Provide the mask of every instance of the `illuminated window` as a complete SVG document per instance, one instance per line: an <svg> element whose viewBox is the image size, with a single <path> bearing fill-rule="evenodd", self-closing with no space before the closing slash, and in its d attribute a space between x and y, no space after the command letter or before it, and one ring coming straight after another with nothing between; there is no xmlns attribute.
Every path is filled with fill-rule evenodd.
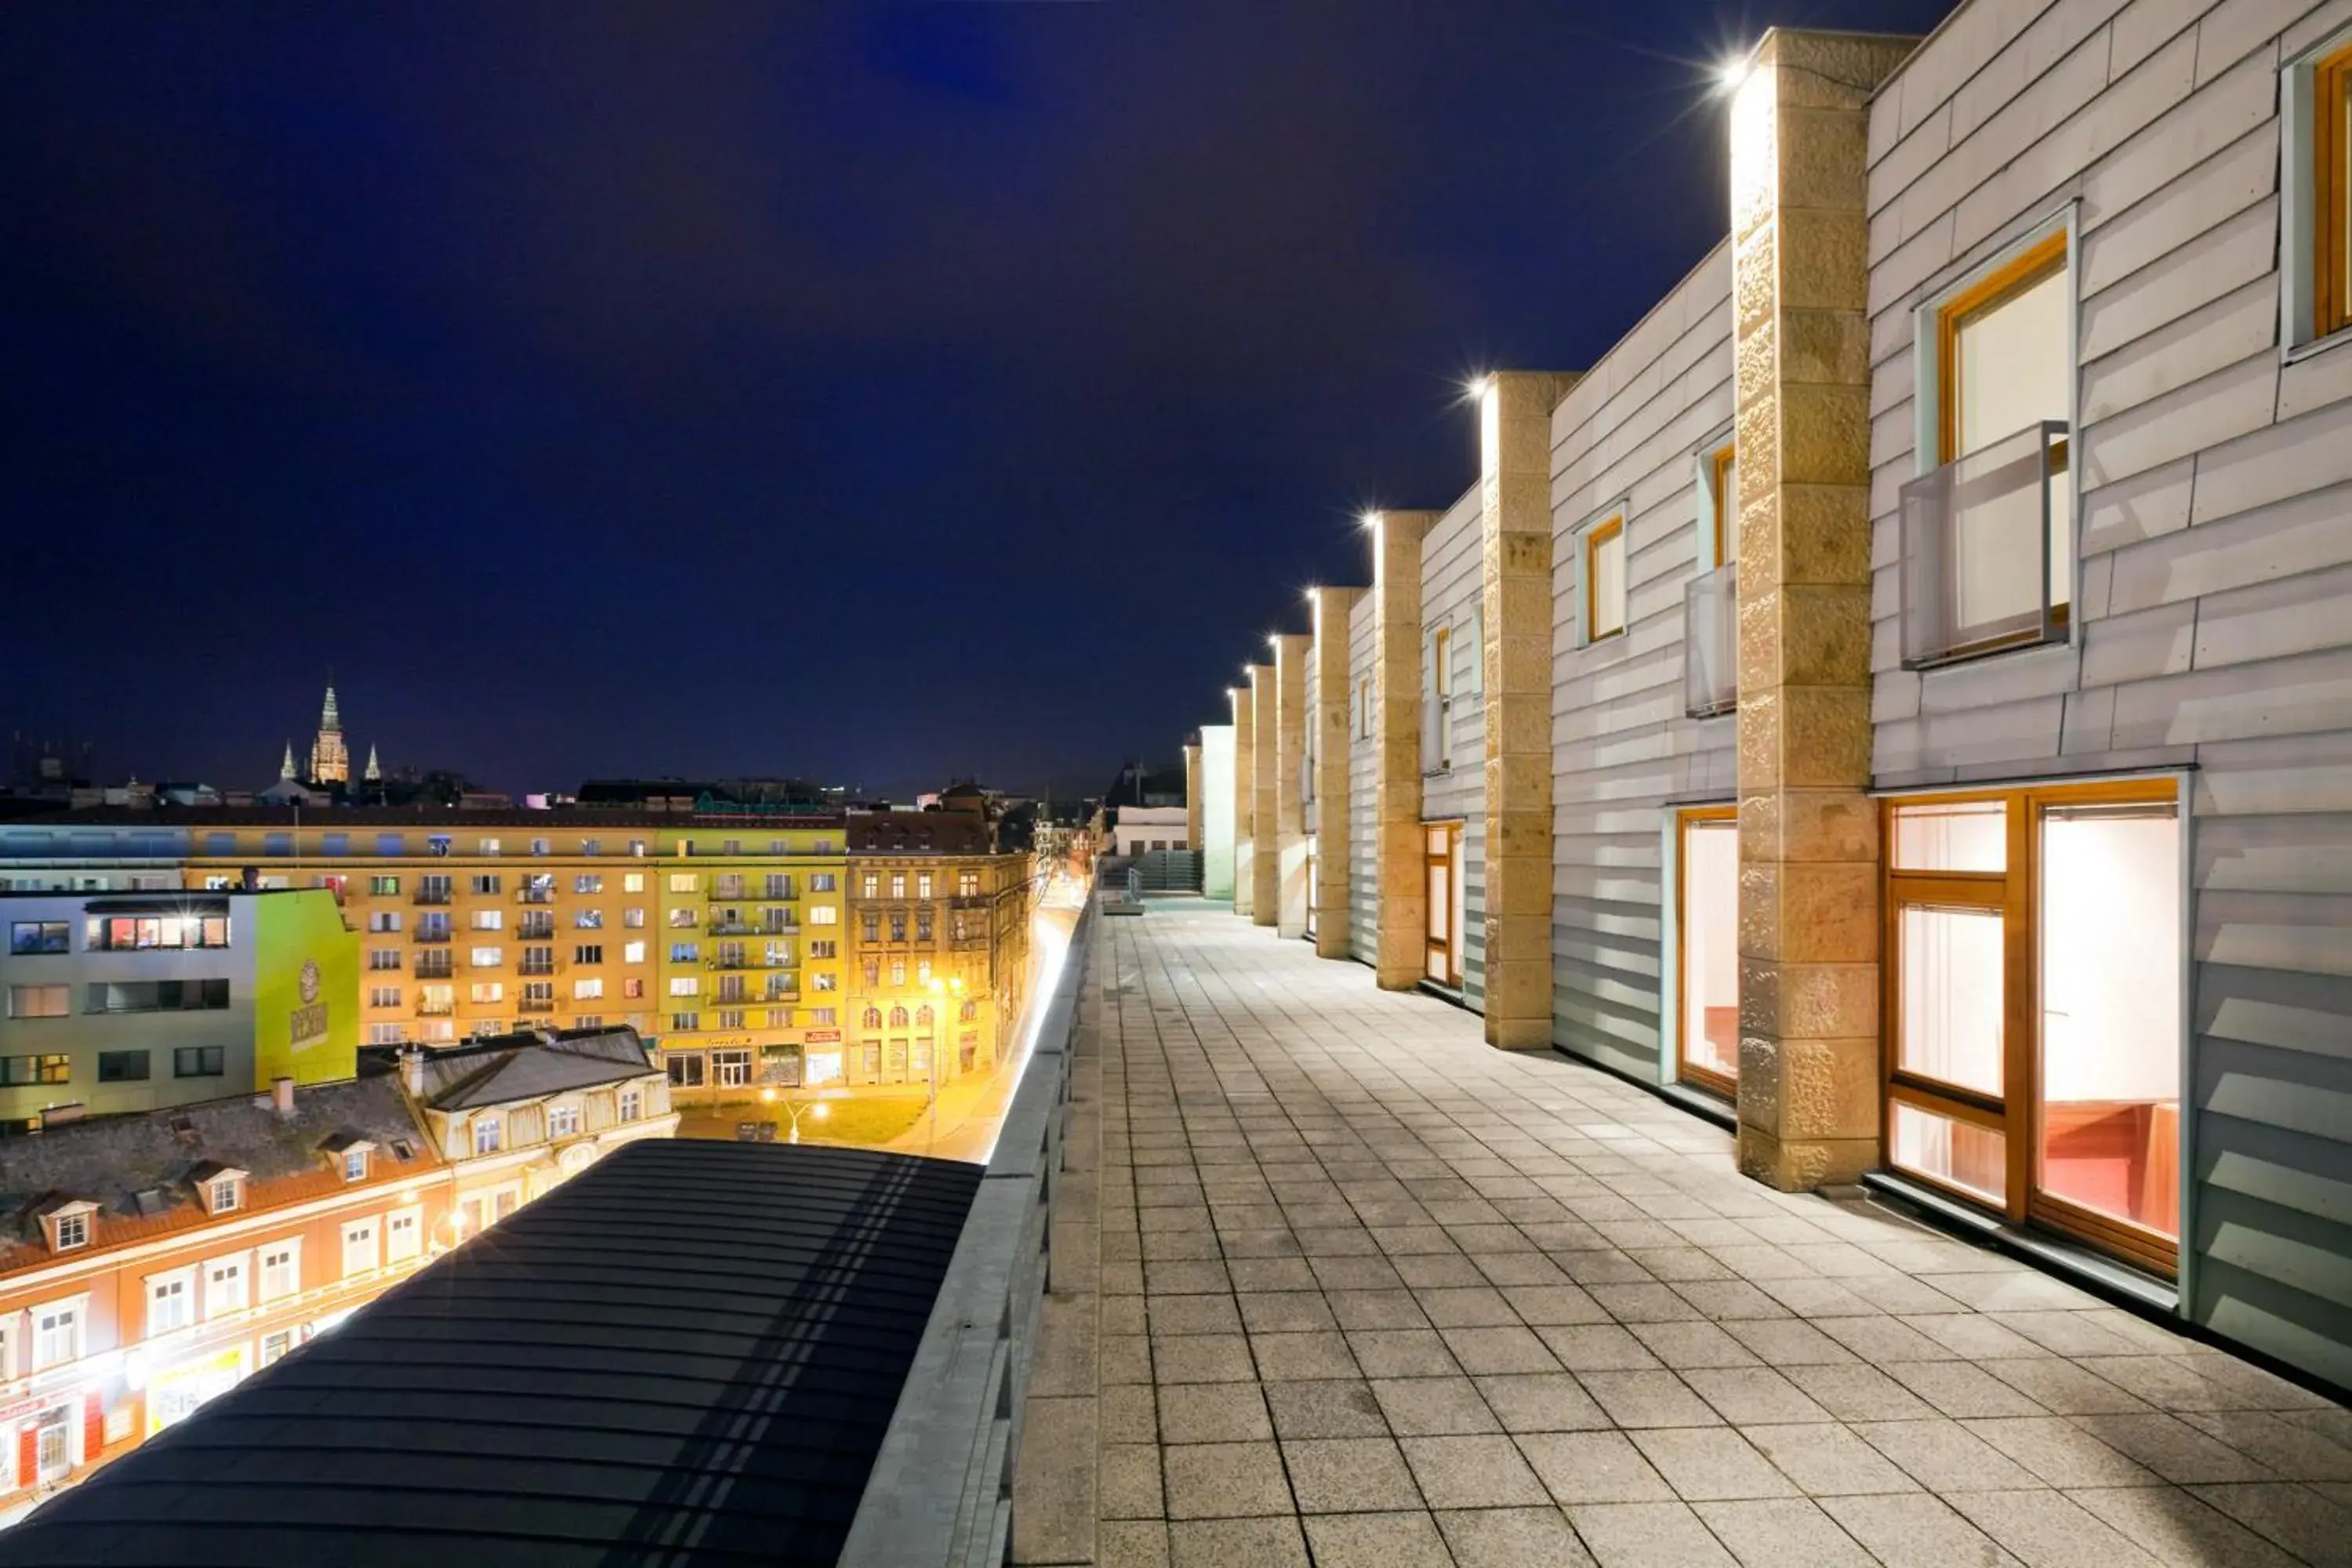
<svg viewBox="0 0 2352 1568"><path fill-rule="evenodd" d="M2302 136L2308 135L2307 179L2296 196L2308 204L2310 319L2306 329L2311 339L2325 337L2352 324L2352 44L2344 44L2321 58L2291 70L2290 84L2307 79L2312 113L2289 131L2298 152ZM2290 113L2296 93L2289 92Z"/></svg>
<svg viewBox="0 0 2352 1568"><path fill-rule="evenodd" d="M1713 559L1717 567L1736 563L1738 552L1738 468L1735 444L1726 443L1708 457L1709 487L1713 513Z"/></svg>
<svg viewBox="0 0 2352 1568"><path fill-rule="evenodd" d="M1587 644L1622 634L1626 626L1625 542L1622 517L1616 515L1584 531L1580 553L1583 576L1584 634Z"/></svg>

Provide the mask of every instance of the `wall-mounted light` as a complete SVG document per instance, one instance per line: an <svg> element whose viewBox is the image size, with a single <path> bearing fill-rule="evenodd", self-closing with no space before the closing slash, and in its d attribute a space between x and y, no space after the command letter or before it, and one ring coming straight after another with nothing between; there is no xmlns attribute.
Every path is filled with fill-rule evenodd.
<svg viewBox="0 0 2352 1568"><path fill-rule="evenodd" d="M1360 516L1360 523L1366 530L1376 529L1380 524L1381 513L1375 510L1365 510Z"/></svg>
<svg viewBox="0 0 2352 1568"><path fill-rule="evenodd" d="M1725 60L1717 70L1717 90L1727 94L1736 90L1747 80L1752 70L1752 54L1743 54Z"/></svg>

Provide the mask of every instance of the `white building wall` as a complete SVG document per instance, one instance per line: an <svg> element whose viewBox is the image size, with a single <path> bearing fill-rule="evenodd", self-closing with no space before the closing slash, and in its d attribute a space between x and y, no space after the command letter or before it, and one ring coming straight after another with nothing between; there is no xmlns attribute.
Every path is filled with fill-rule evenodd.
<svg viewBox="0 0 2352 1568"><path fill-rule="evenodd" d="M1208 899L1231 900L1234 890L1234 804L1233 791L1234 734L1231 724L1201 727L1201 767L1203 894Z"/></svg>
<svg viewBox="0 0 2352 1568"><path fill-rule="evenodd" d="M1376 839L1378 770L1376 746L1370 736L1375 722L1367 703L1376 703L1375 635L1376 597L1369 589L1350 606L1349 635L1352 724L1350 729L1349 795L1350 916L1349 936L1350 954L1365 963L1376 963L1379 914Z"/></svg>
<svg viewBox="0 0 2352 1568"><path fill-rule="evenodd" d="M1484 973L1485 719L1483 692L1480 689L1484 512L1481 488L1475 484L1424 534L1423 542L1423 647L1426 650L1431 634L1440 626L1451 627L1450 766L1440 768L1439 759L1424 753L1423 816L1425 821L1464 820L1463 999L1474 1010L1483 1010Z"/></svg>
<svg viewBox="0 0 2352 1568"><path fill-rule="evenodd" d="M1922 47L1874 102L1869 137L1875 769L1880 784L1999 780L2192 764L2189 1164L2194 1175L2185 1239L2190 1317L2343 1384L2352 1376L2352 345L2332 345L2289 363L2280 349L2284 256L2295 267L2306 247L2282 221L2282 67L2352 23L2352 3L2063 0L2041 9L1977 0ZM2079 580L2072 642L1920 675L1899 668L1897 490L1923 467L1916 437L1915 310L2054 213L2073 221Z"/></svg>
<svg viewBox="0 0 2352 1568"><path fill-rule="evenodd" d="M1684 695L1685 585L1713 562L1699 535L1701 460L1729 438L1733 411L1729 245L1717 248L1570 390L1552 415L1555 766L1554 1041L1563 1048L1643 1078L1660 1078L1671 1065L1662 1035L1670 901L1662 884L1662 843L1671 805L1729 801L1735 793L1735 718L1686 719ZM1580 529L1622 510L1626 521L1627 631L1593 647L1580 647L1582 594Z"/></svg>

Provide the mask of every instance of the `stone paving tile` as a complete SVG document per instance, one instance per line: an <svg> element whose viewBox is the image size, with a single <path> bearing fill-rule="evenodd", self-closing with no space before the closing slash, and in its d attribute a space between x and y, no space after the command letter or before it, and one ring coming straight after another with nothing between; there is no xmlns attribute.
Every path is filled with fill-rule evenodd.
<svg viewBox="0 0 2352 1568"><path fill-rule="evenodd" d="M1434 1519L1428 1512L1361 1513L1309 1518L1305 1522L1316 1568L1454 1568L1454 1563L1443 1542Z"/></svg>
<svg viewBox="0 0 2352 1568"><path fill-rule="evenodd" d="M1570 1510L1570 1518L1601 1568L1733 1568L1735 1562L1696 1513L1681 1502L1592 1503Z"/></svg>
<svg viewBox="0 0 2352 1568"><path fill-rule="evenodd" d="M1561 1511L1549 1508L1440 1511L1435 1518L1457 1568L1593 1568L1593 1561Z"/></svg>
<svg viewBox="0 0 2352 1568"><path fill-rule="evenodd" d="M1801 1498L1704 1502L1694 1505L1696 1512L1746 1568L1874 1568L1876 1560L1815 1503Z"/></svg>
<svg viewBox="0 0 2352 1568"><path fill-rule="evenodd" d="M1092 1561L1137 1565L1528 1564L1958 1565L2352 1563L2352 1411L1995 1252L1916 1225L1862 1199L1777 1194L1737 1176L1723 1131L1567 1059L1486 1048L1475 1016L1373 987L1360 966L1328 963L1227 915L1171 904L1103 932L1080 1003L1079 1052L1099 1086L1100 1156L1087 1173L1098 1217L1094 1414L1072 1490L1097 1517ZM1083 1531L1016 1530L1015 1562L1082 1560Z"/></svg>

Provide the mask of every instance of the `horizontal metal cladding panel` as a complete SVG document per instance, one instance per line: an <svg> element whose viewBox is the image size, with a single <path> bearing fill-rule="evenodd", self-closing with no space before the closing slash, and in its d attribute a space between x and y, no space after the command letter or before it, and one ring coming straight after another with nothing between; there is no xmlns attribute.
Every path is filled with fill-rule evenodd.
<svg viewBox="0 0 2352 1568"><path fill-rule="evenodd" d="M1684 596L1692 576L1713 566L1712 543L1699 541L1698 458L1727 432L1733 414L1729 250L1722 246L1570 394L1554 416L1554 1041L1564 1049L1644 1079L1655 1076L1660 1053L1661 833L1669 800L1728 795L1734 784L1734 720L1692 721L1684 714ZM1598 646L1578 647L1584 600L1579 530L1622 509L1627 543L1627 631Z"/></svg>

